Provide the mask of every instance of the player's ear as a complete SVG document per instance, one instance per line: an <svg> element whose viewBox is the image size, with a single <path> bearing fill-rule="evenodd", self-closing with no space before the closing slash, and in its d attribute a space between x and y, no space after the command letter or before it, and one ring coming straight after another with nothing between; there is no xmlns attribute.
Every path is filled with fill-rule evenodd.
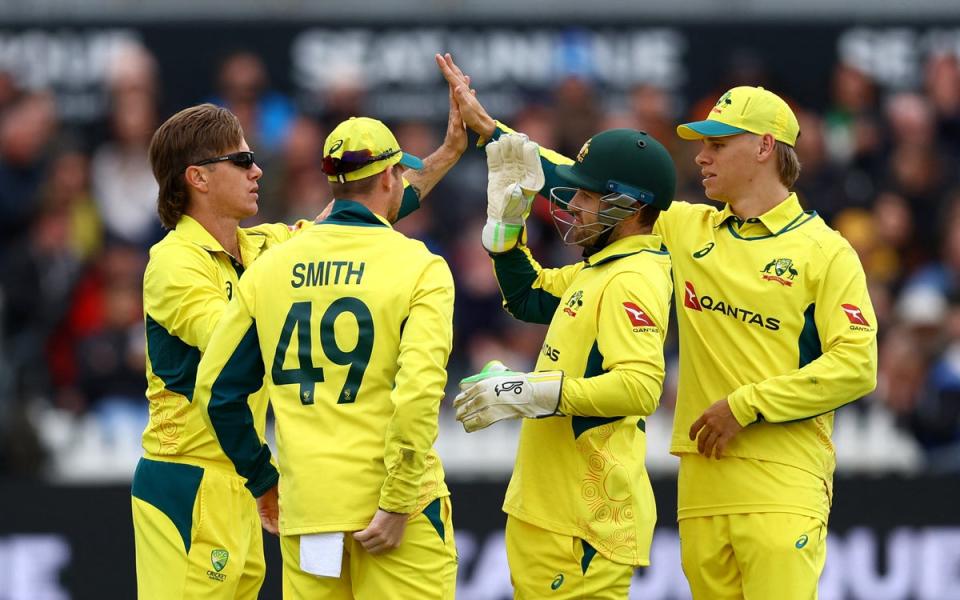
<svg viewBox="0 0 960 600"><path fill-rule="evenodd" d="M757 151L758 161L763 162L775 155L776 141L772 134L766 133L761 136Z"/></svg>
<svg viewBox="0 0 960 600"><path fill-rule="evenodd" d="M397 185L402 185L402 167L398 164L390 166L380 174L381 179L380 183L385 191L388 191L392 189Z"/></svg>
<svg viewBox="0 0 960 600"><path fill-rule="evenodd" d="M184 176L187 186L196 189L201 192L206 193L208 190L208 172L200 167L196 166L188 166L185 172Z"/></svg>

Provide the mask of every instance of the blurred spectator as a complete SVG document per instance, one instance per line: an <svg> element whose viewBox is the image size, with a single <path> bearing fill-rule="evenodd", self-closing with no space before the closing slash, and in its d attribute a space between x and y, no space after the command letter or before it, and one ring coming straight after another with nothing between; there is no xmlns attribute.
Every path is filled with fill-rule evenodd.
<svg viewBox="0 0 960 600"><path fill-rule="evenodd" d="M218 96L212 102L230 109L240 120L247 142L254 151L263 154L257 159L262 165L269 156L280 151L288 136L296 115L295 107L285 95L271 89L266 67L260 58L251 52L241 51L229 55L221 64L218 74Z"/></svg>
<svg viewBox="0 0 960 600"><path fill-rule="evenodd" d="M85 262L100 250L103 240L103 228L97 206L92 196L90 177L90 160L85 154L77 150L69 149L59 154L53 161L45 186L41 193L42 202L46 205L66 213L68 221L67 241L72 252L80 262Z"/></svg>
<svg viewBox="0 0 960 600"><path fill-rule="evenodd" d="M97 326L79 337L75 345L76 389L84 405L93 409L107 431L118 431L142 429L147 419L147 407L143 398L145 374L145 345L142 322L142 275L146 258L142 252L132 247L115 246L107 249L99 258L96 269L102 313ZM131 432L134 439L138 432Z"/></svg>
<svg viewBox="0 0 960 600"><path fill-rule="evenodd" d="M801 171L796 186L800 201L806 210L815 210L827 223L832 223L836 214L852 204L844 197L840 182L841 176L836 165L831 162L827 150L823 120L816 114L807 110L798 110L797 114L801 133L796 143L796 151L801 164Z"/></svg>
<svg viewBox="0 0 960 600"><path fill-rule="evenodd" d="M931 57L927 63L925 83L926 94L930 101L935 116L936 130L953 159L960 157L960 60L956 55L941 53Z"/></svg>
<svg viewBox="0 0 960 600"><path fill-rule="evenodd" d="M321 108L320 121L324 128L329 131L342 121L350 117L366 114L367 89L363 73L360 68L350 63L342 62L335 62L325 69L323 88L317 91L317 100Z"/></svg>
<svg viewBox="0 0 960 600"><path fill-rule="evenodd" d="M92 163L92 184L94 198L98 205L107 235L112 239L146 248L159 239L162 233L156 212L157 186L152 174L147 155L149 143L157 124L156 72L152 56L139 46L131 45L115 56L111 68L110 139L94 151Z"/></svg>
<svg viewBox="0 0 960 600"><path fill-rule="evenodd" d="M568 156L576 156L584 142L601 129L602 114L600 105L597 100L595 88L585 79L578 76L568 76L554 89L553 97L555 101L554 124L557 140L556 150Z"/></svg>
<svg viewBox="0 0 960 600"><path fill-rule="evenodd" d="M55 132L56 122L53 99L48 94L30 94L17 101L0 116L0 236L3 240L0 244L0 255L4 254L10 246L19 243L40 208L38 194L46 174L46 152Z"/></svg>
<svg viewBox="0 0 960 600"><path fill-rule="evenodd" d="M261 189L259 210L256 220L260 222L282 222L291 223L300 218L311 218L320 213L331 198L326 176L320 169L325 133L314 119L301 116L293 121L275 168L265 172L260 182Z"/></svg>

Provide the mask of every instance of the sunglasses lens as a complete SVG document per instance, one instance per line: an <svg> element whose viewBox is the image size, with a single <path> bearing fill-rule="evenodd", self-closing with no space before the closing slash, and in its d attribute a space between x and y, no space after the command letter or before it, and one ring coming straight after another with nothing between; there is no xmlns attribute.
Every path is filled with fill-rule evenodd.
<svg viewBox="0 0 960 600"><path fill-rule="evenodd" d="M231 160L235 165L249 170L253 165L255 161L253 152L240 152L235 154Z"/></svg>

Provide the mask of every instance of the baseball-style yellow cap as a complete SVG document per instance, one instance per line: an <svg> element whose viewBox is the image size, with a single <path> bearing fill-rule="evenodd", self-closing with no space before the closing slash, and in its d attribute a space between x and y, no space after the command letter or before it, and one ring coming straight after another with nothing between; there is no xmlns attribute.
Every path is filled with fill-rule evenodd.
<svg viewBox="0 0 960 600"><path fill-rule="evenodd" d="M777 95L761 87L742 86L733 88L722 95L705 120L682 124L677 127L677 133L682 139L693 140L708 137L722 137L748 132L760 135L769 133L777 140L794 147L799 133L799 124L795 115L787 103Z"/></svg>
<svg viewBox="0 0 960 600"><path fill-rule="evenodd" d="M402 152L396 138L385 124L378 120L366 117L352 117L341 123L330 133L325 142L322 169L330 181L354 181L378 174L392 165L399 163L409 168L417 170L424 168L421 158Z"/></svg>

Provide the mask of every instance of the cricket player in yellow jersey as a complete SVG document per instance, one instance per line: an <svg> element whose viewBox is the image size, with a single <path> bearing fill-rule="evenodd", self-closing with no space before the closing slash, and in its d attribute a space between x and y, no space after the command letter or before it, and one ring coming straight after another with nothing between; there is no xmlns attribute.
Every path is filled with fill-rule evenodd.
<svg viewBox="0 0 960 600"><path fill-rule="evenodd" d="M236 117L227 110L207 104L184 109L159 127L150 147L150 160L160 188L158 208L162 223L172 231L152 249L144 280L144 298L150 419L143 436L144 453L131 486L139 598L256 598L265 573L260 520L253 500L192 402L197 365L213 330L236 289L242 271L270 247L290 238L295 232L283 224L238 228L239 221L257 213L258 181L262 173L248 147ZM456 160L466 145L461 123L457 120L442 148L426 159L423 171L409 171L401 215L419 207L419 194L426 194ZM256 430L263 434L266 394L257 392L250 396Z"/></svg>
<svg viewBox="0 0 960 600"><path fill-rule="evenodd" d="M791 189L801 168L793 148L800 129L791 107L774 93L758 87L736 87L721 96L705 120L678 126L681 138L703 140L697 159L707 197L725 203L723 210L677 202L656 224L673 255L680 340L680 378L671 452L680 456L678 511L683 565L695 599L808 599L817 597L817 583L825 561L826 528L831 502L835 455L831 438L834 410L869 393L875 387L877 362L876 320L860 262L853 248L815 213L804 211Z"/></svg>
<svg viewBox="0 0 960 600"><path fill-rule="evenodd" d="M663 348L672 291L669 257L652 228L660 211L669 207L675 190L675 168L664 146L644 132L616 128L596 135L585 143L576 163L556 169L557 178L571 187L554 187L550 193L566 213L555 212L555 219L568 227L562 239L584 249L585 260L557 269L542 269L523 243L523 223L535 193L544 183L537 145L519 134L505 135L486 145L488 161L488 218L481 240L491 254L506 309L518 319L550 325L534 373L516 373L498 364L460 382L462 392L456 399L457 417L470 432L502 419L524 417L516 462L503 507L508 516L506 534L507 553L516 599L626 599L635 566L647 565L657 511L645 467L645 418L658 407L664 374Z"/></svg>
<svg viewBox="0 0 960 600"><path fill-rule="evenodd" d="M833 493L832 480L836 462L831 436L834 410L874 390L877 370L876 320L860 261L850 245L813 212L804 212L791 188L799 174L800 165L793 148L799 133L798 121L789 106L775 94L761 88L737 87L724 94L705 120L677 127L681 138L702 140L703 148L697 157L707 197L725 204L724 209L678 202L660 216L655 227L672 254L680 343L679 387L671 451L680 457L678 512L684 570L696 600L815 598L825 558L826 527ZM438 57L438 64L453 88L465 123L483 136L494 139L508 130L488 116L451 58ZM541 149L547 189L557 180L556 165L571 162Z"/></svg>
<svg viewBox="0 0 960 600"><path fill-rule="evenodd" d="M452 338L453 279L444 260L391 228L402 206L402 167L419 168L420 160L401 151L394 136L379 120L353 117L337 126L325 142L323 168L328 173L335 200L328 219L265 255L246 272L199 365L195 398L205 408L210 428L254 496L269 528L279 527L284 564L283 587L286 598L449 600L454 597L456 560L450 504L441 464L434 448ZM247 397L264 383L275 413L279 472L258 433Z"/></svg>

